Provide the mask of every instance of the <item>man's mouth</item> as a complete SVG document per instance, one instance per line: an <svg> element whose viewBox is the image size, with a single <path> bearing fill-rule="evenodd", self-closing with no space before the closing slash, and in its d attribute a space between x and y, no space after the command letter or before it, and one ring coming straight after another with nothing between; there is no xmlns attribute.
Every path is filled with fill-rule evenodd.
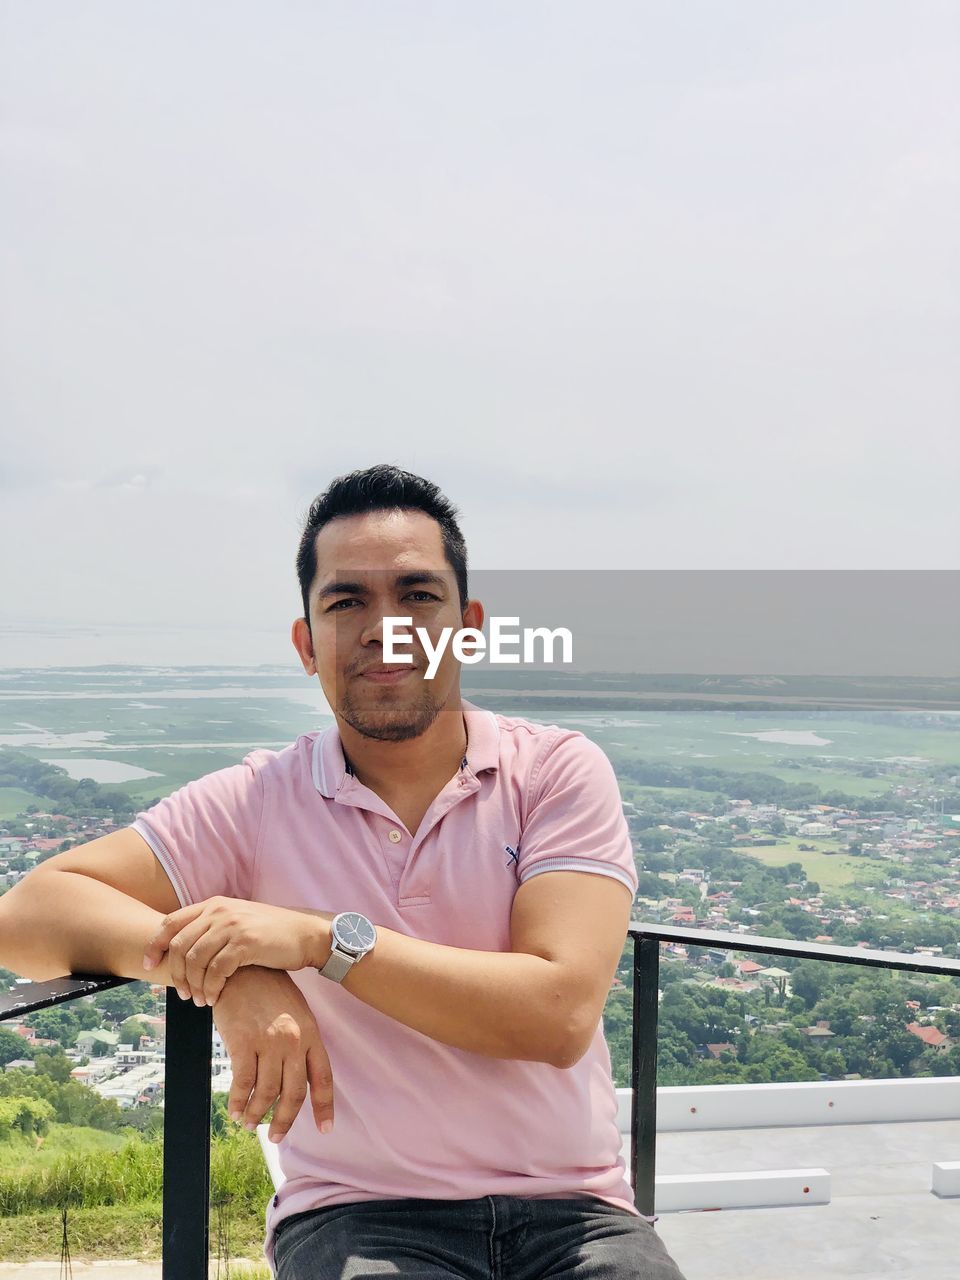
<svg viewBox="0 0 960 1280"><path fill-rule="evenodd" d="M416 669L412 663L375 666L368 668L360 673L361 677L377 684L396 684L414 673Z"/></svg>

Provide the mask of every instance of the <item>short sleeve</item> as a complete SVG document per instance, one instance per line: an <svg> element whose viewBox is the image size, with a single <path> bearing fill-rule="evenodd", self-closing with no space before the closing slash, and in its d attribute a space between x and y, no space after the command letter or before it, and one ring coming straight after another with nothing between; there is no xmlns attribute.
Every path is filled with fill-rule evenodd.
<svg viewBox="0 0 960 1280"><path fill-rule="evenodd" d="M182 905L189 905L217 895L250 899L263 809L263 780L255 762L248 756L241 764L210 773L184 786L137 815L131 826L146 840L168 875Z"/></svg>
<svg viewBox="0 0 960 1280"><path fill-rule="evenodd" d="M557 870L574 870L605 875L618 879L635 895L638 884L631 839L624 815L618 783L611 763L599 746L579 732L561 730L547 751L531 781L532 792L522 835L517 872L520 883L539 873Z"/></svg>

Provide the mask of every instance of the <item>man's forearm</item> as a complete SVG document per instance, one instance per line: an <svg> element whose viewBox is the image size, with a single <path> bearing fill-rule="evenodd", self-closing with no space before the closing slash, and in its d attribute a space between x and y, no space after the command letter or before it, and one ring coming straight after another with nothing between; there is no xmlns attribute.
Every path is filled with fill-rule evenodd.
<svg viewBox="0 0 960 1280"><path fill-rule="evenodd" d="M462 949L418 939L378 926L376 948L350 969L341 985L363 1002L431 1038L462 1049L492 1057L542 1061L560 1067L570 1067L585 1051L584 1028L577 1024L559 965L539 956L512 952L493 952ZM322 967L331 952L329 924L318 929L317 967Z"/></svg>
<svg viewBox="0 0 960 1280"><path fill-rule="evenodd" d="M152 908L110 886L77 872L33 871L0 898L0 966L40 982L73 973L113 975L166 983L169 977L167 958L147 975L142 966L144 943L156 930L163 917Z"/></svg>

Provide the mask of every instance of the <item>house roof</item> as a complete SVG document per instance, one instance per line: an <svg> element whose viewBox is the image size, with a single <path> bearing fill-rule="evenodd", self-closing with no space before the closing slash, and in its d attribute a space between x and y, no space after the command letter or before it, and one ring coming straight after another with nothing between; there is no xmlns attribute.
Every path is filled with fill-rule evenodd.
<svg viewBox="0 0 960 1280"><path fill-rule="evenodd" d="M712 1057L718 1058L723 1051L736 1053L736 1046L731 1043L709 1043L705 1046Z"/></svg>
<svg viewBox="0 0 960 1280"><path fill-rule="evenodd" d="M117 1045L120 1041L120 1033L102 1029L92 1029L79 1032L76 1038L77 1042L87 1039L98 1040L113 1045Z"/></svg>
<svg viewBox="0 0 960 1280"><path fill-rule="evenodd" d="M946 1042L949 1038L936 1027L931 1025L922 1026L914 1022L907 1025L906 1029L928 1045L936 1047Z"/></svg>

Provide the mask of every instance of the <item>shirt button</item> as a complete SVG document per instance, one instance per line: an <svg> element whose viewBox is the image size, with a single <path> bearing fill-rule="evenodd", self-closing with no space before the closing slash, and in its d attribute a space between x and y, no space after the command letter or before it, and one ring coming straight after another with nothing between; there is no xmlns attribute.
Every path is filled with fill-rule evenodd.
<svg viewBox="0 0 960 1280"><path fill-rule="evenodd" d="M396 829L392 829L387 836L392 843L399 843L402 839L402 833Z"/></svg>

